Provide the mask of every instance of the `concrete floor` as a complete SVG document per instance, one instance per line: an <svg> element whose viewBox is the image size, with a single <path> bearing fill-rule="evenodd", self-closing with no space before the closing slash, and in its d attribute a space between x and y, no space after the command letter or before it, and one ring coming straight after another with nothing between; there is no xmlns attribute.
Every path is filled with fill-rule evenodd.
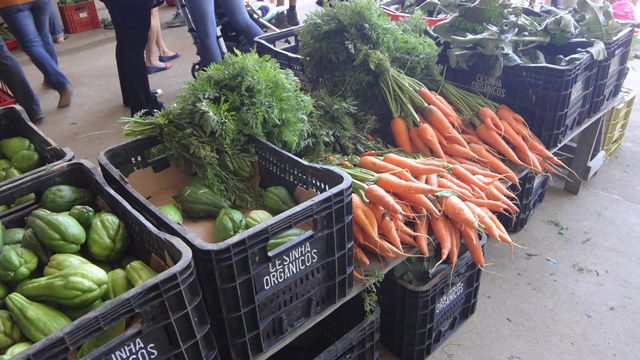
<svg viewBox="0 0 640 360"><path fill-rule="evenodd" d="M637 103L625 142L620 152L606 163L595 178L584 184L581 194L576 196L563 192L557 185L552 188L527 227L512 238L526 248L510 252L506 246L489 246L488 269L501 275L484 273L477 313L433 355L431 359L505 359L636 359L640 350L637 339L637 325L640 321L640 306L636 298L640 295L640 267L635 263L640 257L640 242L634 242L640 226L640 187L632 177L640 172L640 126ZM66 42L57 47L62 68L74 85L76 93L72 106L63 110L56 109L57 94L40 86L43 77L22 52L15 53L40 97L48 118L40 127L58 143L71 147L78 157L94 161L98 152L123 141L117 119L128 115L128 109L122 106L114 58L114 32L100 29L70 36ZM190 79L189 68L195 57L195 50L185 28L162 30L169 47L183 55L174 62L174 69L150 76L152 87L164 89L163 102L171 103L185 82ZM628 86L640 89L640 74L632 71L627 82ZM557 220L569 228L562 236L550 220ZM312 0L306 0L300 6L303 12L315 7ZM160 18L169 19L173 10L162 6ZM100 17L108 16L100 4Z"/></svg>

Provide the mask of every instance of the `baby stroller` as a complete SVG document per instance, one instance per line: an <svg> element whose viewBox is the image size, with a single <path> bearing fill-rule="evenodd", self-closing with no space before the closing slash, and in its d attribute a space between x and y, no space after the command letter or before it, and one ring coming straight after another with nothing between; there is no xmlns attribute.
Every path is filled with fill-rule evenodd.
<svg viewBox="0 0 640 360"><path fill-rule="evenodd" d="M243 35L238 32L228 20L220 8L216 5L215 14L217 22L216 36L219 47L223 57L231 50L237 49L241 51L247 51L249 47L245 45L252 39L245 39ZM192 37L197 50L199 46L197 35L197 30L194 25L192 19L186 6L185 0L177 0L176 2L179 9L183 15L186 21L188 31ZM265 32L269 30L278 31L278 29L262 18L262 16L251 6L245 3L250 19L254 22ZM192 76L195 78L197 73L201 70L200 61L198 60L192 64L191 71Z"/></svg>

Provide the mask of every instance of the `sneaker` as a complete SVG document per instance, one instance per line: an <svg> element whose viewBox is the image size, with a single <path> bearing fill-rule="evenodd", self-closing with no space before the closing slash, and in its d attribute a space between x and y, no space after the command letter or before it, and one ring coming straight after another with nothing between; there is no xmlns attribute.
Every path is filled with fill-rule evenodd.
<svg viewBox="0 0 640 360"><path fill-rule="evenodd" d="M270 21L273 26L279 29L284 29L288 28L287 22L287 18L284 13L279 13Z"/></svg>
<svg viewBox="0 0 640 360"><path fill-rule="evenodd" d="M171 19L165 22L165 25L170 28L172 28L186 26L186 20L180 11L176 11L176 12Z"/></svg>
<svg viewBox="0 0 640 360"><path fill-rule="evenodd" d="M71 104L71 99L73 95L73 92L70 86L67 86L63 91L59 93L60 98L59 99L58 108L62 108L67 107Z"/></svg>
<svg viewBox="0 0 640 360"><path fill-rule="evenodd" d="M107 20L105 19L102 25L104 29L108 29L110 30L114 29L114 26L112 20Z"/></svg>
<svg viewBox="0 0 640 360"><path fill-rule="evenodd" d="M297 11L295 10L288 9L286 12L286 20L290 27L301 25L300 24L297 14Z"/></svg>

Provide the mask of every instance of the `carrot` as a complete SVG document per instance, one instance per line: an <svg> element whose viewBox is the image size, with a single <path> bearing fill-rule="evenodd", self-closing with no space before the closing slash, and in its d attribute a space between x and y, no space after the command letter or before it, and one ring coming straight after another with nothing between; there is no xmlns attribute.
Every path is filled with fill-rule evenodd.
<svg viewBox="0 0 640 360"><path fill-rule="evenodd" d="M418 182L422 183L426 183L427 175L422 175L417 177Z"/></svg>
<svg viewBox="0 0 640 360"><path fill-rule="evenodd" d="M412 182L416 180L409 174L411 173L398 167L387 163L377 158L371 156L367 156L361 158L358 165L360 167L374 172L379 174L388 173L392 174L397 177L403 180Z"/></svg>
<svg viewBox="0 0 640 360"><path fill-rule="evenodd" d="M474 143L482 145L484 144L479 138L474 135L464 134L462 136L464 140L468 142L466 143Z"/></svg>
<svg viewBox="0 0 640 360"><path fill-rule="evenodd" d="M354 256L362 265L367 266L370 264L369 260L361 248L356 245L354 245Z"/></svg>
<svg viewBox="0 0 640 360"><path fill-rule="evenodd" d="M450 218L459 223L463 226L470 227L477 229L478 221L473 214L466 205L461 199L455 196L445 198L444 197L440 199L440 203L443 208L444 213Z"/></svg>
<svg viewBox="0 0 640 360"><path fill-rule="evenodd" d="M392 253L391 249L397 250L392 246L386 242L378 239L375 239L369 236L364 236L363 242L359 242L360 246L374 253L386 258L394 258L399 255Z"/></svg>
<svg viewBox="0 0 640 360"><path fill-rule="evenodd" d="M480 207L485 207L493 211L502 212L500 213L508 213L504 210L509 208L507 205L497 201L480 199L473 197L464 197L463 195L464 200L468 202L471 202Z"/></svg>
<svg viewBox="0 0 640 360"><path fill-rule="evenodd" d="M500 134L504 133L503 125L500 120L494 112L490 108L482 107L477 113L478 116L483 122L486 126L495 132L499 132Z"/></svg>
<svg viewBox="0 0 640 360"><path fill-rule="evenodd" d="M484 177L494 181L500 178L502 177L500 175L490 171L481 169L480 167L484 167L480 165L473 166L465 164L460 164L460 167L464 168L468 172L474 175L480 175Z"/></svg>
<svg viewBox="0 0 640 360"><path fill-rule="evenodd" d="M509 168L497 158L492 155L484 146L480 146L475 144L471 144L470 148L480 159L484 164L492 170L503 176L512 183L519 187L519 183L518 178L513 171Z"/></svg>
<svg viewBox="0 0 640 360"><path fill-rule="evenodd" d="M416 159L412 159L417 163L426 166L434 167L439 168L446 169L450 166L445 161L434 158L420 158Z"/></svg>
<svg viewBox="0 0 640 360"><path fill-rule="evenodd" d="M367 151L359 155L359 157L374 156L376 156L380 154L380 151L375 151L375 150L373 151Z"/></svg>
<svg viewBox="0 0 640 360"><path fill-rule="evenodd" d="M531 169L536 173L541 173L542 169L540 164L534 155L530 152L528 148L516 148L515 151L516 155Z"/></svg>
<svg viewBox="0 0 640 360"><path fill-rule="evenodd" d="M385 210L379 205L370 202L367 206L369 207L374 215L376 223L379 224L382 222L383 217L385 214Z"/></svg>
<svg viewBox="0 0 640 360"><path fill-rule="evenodd" d="M478 266L482 268L485 263L481 244L478 237L478 234L475 228L466 227L462 227L460 230L463 238L468 250L472 257L474 261Z"/></svg>
<svg viewBox="0 0 640 360"><path fill-rule="evenodd" d="M486 166L478 162L471 161L469 160L456 157L455 159L458 163L458 164L462 166L466 166L467 170L469 170L468 167L473 167L478 169L481 171L483 171L489 172L493 171ZM478 156L475 160L475 161L479 161L481 160ZM471 148L472 144L470 144Z"/></svg>
<svg viewBox="0 0 640 360"><path fill-rule="evenodd" d="M474 192L473 188L469 185L461 181L452 175L447 173L448 174L442 174L441 176L448 181L457 186L460 188L464 189L471 193Z"/></svg>
<svg viewBox="0 0 640 360"><path fill-rule="evenodd" d="M440 111L436 107L432 106L427 106L423 112L423 114L428 124L430 124L434 129L442 134L446 140L463 147L468 147L468 145L461 135L453 128L451 124Z"/></svg>
<svg viewBox="0 0 640 360"><path fill-rule="evenodd" d="M439 143L434 129L428 124L424 123L418 127L418 134L423 141L433 152L435 156L443 160L445 157L444 153Z"/></svg>
<svg viewBox="0 0 640 360"><path fill-rule="evenodd" d="M353 276L355 280L363 281L364 279L364 277L356 270L353 271Z"/></svg>
<svg viewBox="0 0 640 360"><path fill-rule="evenodd" d="M405 234L411 236L419 236L420 234L415 232L401 221L396 221L395 224L397 230L398 228L398 232L402 234Z"/></svg>
<svg viewBox="0 0 640 360"><path fill-rule="evenodd" d="M402 118L396 117L391 122L391 130L396 146L403 150L405 152L410 154L414 152L414 150L411 145L408 127L406 123Z"/></svg>
<svg viewBox="0 0 640 360"><path fill-rule="evenodd" d="M486 194L488 199L502 203L506 205L512 213L516 213L520 211L519 210L517 206L516 206L508 199L498 191L495 187L491 187Z"/></svg>
<svg viewBox="0 0 640 360"><path fill-rule="evenodd" d="M478 180L473 174L472 174L463 167L461 166L452 166L451 169L452 173L466 183L477 187L484 192L488 186Z"/></svg>
<svg viewBox="0 0 640 360"><path fill-rule="evenodd" d="M439 215L439 213L435 206L425 195L419 194L398 194L397 196L402 200L413 206L417 206L423 209L428 213L432 215Z"/></svg>
<svg viewBox="0 0 640 360"><path fill-rule="evenodd" d="M503 184L499 182L495 182L492 186L496 188L501 194L511 198L517 199L517 196L508 190Z"/></svg>
<svg viewBox="0 0 640 360"><path fill-rule="evenodd" d="M436 136L443 150L447 155L456 156L472 160L476 158L476 155L468 149L468 146L466 147L451 143L447 143L445 137L436 130Z"/></svg>
<svg viewBox="0 0 640 360"><path fill-rule="evenodd" d="M388 174L381 174L377 176L376 184L386 191L391 192L398 194L406 194L410 193L417 194L432 194L436 193L441 190L418 182L412 182L404 181L398 178Z"/></svg>
<svg viewBox="0 0 640 360"><path fill-rule="evenodd" d="M378 239L378 232L377 223L374 215L370 209L364 204L361 198L357 195L352 195L352 212L354 221L360 226L362 227L364 233L374 238L374 239Z"/></svg>
<svg viewBox="0 0 640 360"><path fill-rule="evenodd" d="M476 205L470 202L466 202L467 206L478 219L480 224L482 224L484 228L484 231L495 239L500 241L500 235L498 229L493 222L485 212L480 208Z"/></svg>
<svg viewBox="0 0 640 360"><path fill-rule="evenodd" d="M499 232L499 236L501 236L497 239L502 242L512 243L512 241L508 234L508 233L502 224L498 219L489 209L483 208L482 210L487 214L488 218L492 220Z"/></svg>
<svg viewBox="0 0 640 360"><path fill-rule="evenodd" d="M466 198L467 197L475 198L475 196L469 191L459 187L454 184L448 180L443 178L438 178L438 186L439 188L452 190L456 192L462 196Z"/></svg>
<svg viewBox="0 0 640 360"><path fill-rule="evenodd" d="M419 133L419 129L418 127L414 127L409 130L409 134L412 144L414 145L413 148L421 153L426 156L431 156L431 152L429 148L423 141L420 137Z"/></svg>
<svg viewBox="0 0 640 360"><path fill-rule="evenodd" d="M437 175L435 174L431 175L430 174L427 178L426 184L433 187L437 187L438 179Z"/></svg>
<svg viewBox="0 0 640 360"><path fill-rule="evenodd" d="M437 241L440 243L441 248L441 252L440 257L443 261L449 254L451 248L451 244L449 231L448 220L444 217L434 217L430 219L430 223Z"/></svg>
<svg viewBox="0 0 640 360"><path fill-rule="evenodd" d="M379 205L385 210L389 212L394 214L398 214L402 212L402 208L397 204L391 195L390 195L377 185L370 185L365 189L364 193L367 199L374 203Z"/></svg>
<svg viewBox="0 0 640 360"><path fill-rule="evenodd" d="M380 229L390 243L399 250L402 250L399 234L397 230L393 221L388 216L384 216L382 221L380 224Z"/></svg>
<svg viewBox="0 0 640 360"><path fill-rule="evenodd" d="M403 233L398 233L399 237L402 244L408 245L415 248L417 245L416 243L411 236Z"/></svg>
<svg viewBox="0 0 640 360"><path fill-rule="evenodd" d="M482 140L498 152L517 165L524 165L518 158L508 145L507 145L497 133L492 131L486 125L482 124L476 128L476 132Z"/></svg>
<svg viewBox="0 0 640 360"><path fill-rule="evenodd" d="M457 125L455 120L456 116L454 111L453 113L447 106L442 103L435 93L432 92L425 88L418 89L419 96L429 105L434 107L438 109L447 120L453 125Z"/></svg>
<svg viewBox="0 0 640 360"><path fill-rule="evenodd" d="M417 246L421 253L425 256L429 256L428 243L428 222L425 216L418 219L415 226L417 234L418 232L422 236L415 236L415 242Z"/></svg>
<svg viewBox="0 0 640 360"><path fill-rule="evenodd" d="M462 122L459 115L457 113L451 104L448 102L441 96L437 93L436 92L432 92L435 97L439 100L441 104L445 106L453 116L454 117L453 121L455 125L459 128L463 127L462 126Z"/></svg>
<svg viewBox="0 0 640 360"><path fill-rule="evenodd" d="M423 165L418 163L414 160L394 154L388 154L383 157L383 161L403 169L407 170L415 177L423 175L430 175L435 173L439 173L446 172L446 170L440 167L435 167Z"/></svg>
<svg viewBox="0 0 640 360"><path fill-rule="evenodd" d="M449 256L452 267L454 267L457 261L460 245L460 232L456 226L451 222L449 222L450 234L451 250L450 248Z"/></svg>

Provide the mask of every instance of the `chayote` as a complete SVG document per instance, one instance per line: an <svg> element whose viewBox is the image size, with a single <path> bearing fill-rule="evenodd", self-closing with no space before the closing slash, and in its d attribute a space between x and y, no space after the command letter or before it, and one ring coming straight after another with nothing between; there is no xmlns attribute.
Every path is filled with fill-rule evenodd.
<svg viewBox="0 0 640 360"><path fill-rule="evenodd" d="M90 228L87 243L87 247L90 253L96 260L109 261L119 258L127 246L129 241L128 234L125 224L114 214L106 212L101 212L96 214Z"/></svg>
<svg viewBox="0 0 640 360"><path fill-rule="evenodd" d="M38 262L36 255L31 251L18 245L5 245L0 252L0 280L17 282L26 279L36 269Z"/></svg>
<svg viewBox="0 0 640 360"><path fill-rule="evenodd" d="M80 223L72 217L66 214L54 213L44 209L37 209L31 213L27 219L28 226L33 229L38 239L48 248L57 253L75 253L79 251L81 246L86 241L86 232Z"/></svg>

